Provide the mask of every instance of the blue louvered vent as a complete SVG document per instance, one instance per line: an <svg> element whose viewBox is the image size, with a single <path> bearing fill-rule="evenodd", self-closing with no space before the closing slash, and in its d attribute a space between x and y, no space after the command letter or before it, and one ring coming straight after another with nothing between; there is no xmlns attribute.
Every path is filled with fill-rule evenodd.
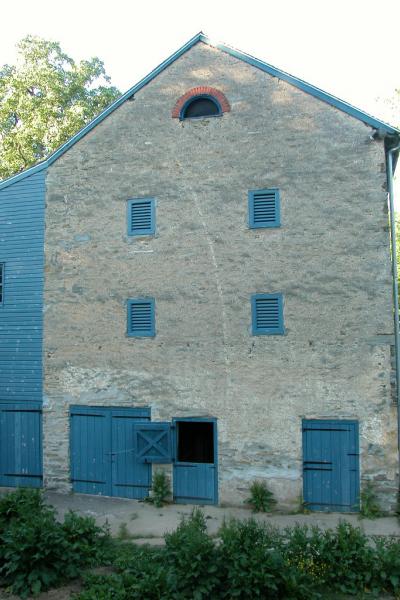
<svg viewBox="0 0 400 600"><path fill-rule="evenodd" d="M276 187L271 189L255 190L249 192L249 227L252 228L279 227L280 223L280 202L279 191Z"/></svg>
<svg viewBox="0 0 400 600"><path fill-rule="evenodd" d="M151 337L155 335L155 303L154 299L136 299L132 300L128 300L128 325L127 332L129 336L140 337Z"/></svg>
<svg viewBox="0 0 400 600"><path fill-rule="evenodd" d="M155 202L154 198L144 198L142 199L133 199L128 201L128 213L127 217L128 221L128 235L132 236L139 235L147 235L155 233Z"/></svg>
<svg viewBox="0 0 400 600"><path fill-rule="evenodd" d="M0 263L0 305L4 304L3 303L4 293L4 263Z"/></svg>
<svg viewBox="0 0 400 600"><path fill-rule="evenodd" d="M283 321L283 303L281 294L266 294L264 295L259 294L252 296L252 331L253 335L272 334L284 334Z"/></svg>

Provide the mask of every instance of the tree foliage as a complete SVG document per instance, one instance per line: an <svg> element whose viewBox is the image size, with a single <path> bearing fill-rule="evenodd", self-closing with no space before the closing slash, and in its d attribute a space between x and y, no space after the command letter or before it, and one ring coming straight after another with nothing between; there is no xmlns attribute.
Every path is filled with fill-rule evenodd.
<svg viewBox="0 0 400 600"><path fill-rule="evenodd" d="M16 173L42 160L68 139L118 97L120 93L116 88L110 85L110 80L105 71L103 62L97 57L77 63L61 50L59 43L45 40L34 36L27 36L19 42L17 64L0 66L0 178L4 178Z"/></svg>

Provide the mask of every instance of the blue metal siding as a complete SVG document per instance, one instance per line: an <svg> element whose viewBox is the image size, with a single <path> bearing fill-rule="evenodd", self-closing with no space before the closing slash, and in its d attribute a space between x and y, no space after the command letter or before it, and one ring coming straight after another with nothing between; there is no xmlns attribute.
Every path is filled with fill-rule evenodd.
<svg viewBox="0 0 400 600"><path fill-rule="evenodd" d="M358 423L354 421L338 420L303 420L303 467L304 501L307 507L313 510L326 511L355 512L359 507L359 458Z"/></svg>
<svg viewBox="0 0 400 600"><path fill-rule="evenodd" d="M4 266L3 301L0 305L0 402L20 401L41 402L42 397L43 281L44 253L44 212L45 190L45 171L42 171L0 190L0 261Z"/></svg>
<svg viewBox="0 0 400 600"><path fill-rule="evenodd" d="M0 306L2 306L4 297L4 263L0 263Z"/></svg>

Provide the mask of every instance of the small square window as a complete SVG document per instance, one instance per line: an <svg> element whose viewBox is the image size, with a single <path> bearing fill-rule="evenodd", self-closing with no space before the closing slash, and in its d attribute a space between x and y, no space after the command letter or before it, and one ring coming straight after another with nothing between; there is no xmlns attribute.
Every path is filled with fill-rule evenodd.
<svg viewBox="0 0 400 600"><path fill-rule="evenodd" d="M155 198L141 198L139 199L134 199L128 200L127 212L128 234L130 236L135 236L150 235L155 233Z"/></svg>
<svg viewBox="0 0 400 600"><path fill-rule="evenodd" d="M249 228L259 228L280 227L280 198L279 189L275 188L269 188L271 189L257 190L252 190L248 192L249 206Z"/></svg>
<svg viewBox="0 0 400 600"><path fill-rule="evenodd" d="M154 298L140 298L138 299L129 299L127 302L127 335L134 337L155 337L155 302Z"/></svg>
<svg viewBox="0 0 400 600"><path fill-rule="evenodd" d="M282 294L256 294L251 297L252 321L252 335L271 335L275 334L280 335L284 334L283 315L283 299Z"/></svg>

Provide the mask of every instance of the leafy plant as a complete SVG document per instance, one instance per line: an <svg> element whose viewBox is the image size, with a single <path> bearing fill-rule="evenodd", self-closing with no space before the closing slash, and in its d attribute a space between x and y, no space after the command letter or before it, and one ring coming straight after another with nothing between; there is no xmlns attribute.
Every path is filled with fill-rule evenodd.
<svg viewBox="0 0 400 600"><path fill-rule="evenodd" d="M117 568L120 572L120 577L124 584L124 588L128 591L128 600L151 600L168 599L174 597L173 589L175 580L171 568L166 559L166 552L164 548L126 546L123 556L120 556L115 563ZM98 600L94 596L93 600Z"/></svg>
<svg viewBox="0 0 400 600"><path fill-rule="evenodd" d="M221 527L218 543L207 535L204 514L196 509L189 518L183 520L176 531L166 536L166 546L162 548L139 547L119 542L115 549L118 557L114 564L118 572L112 575L88 577L79 600L206 600L252 600L257 598L304 600L331 597L340 597L344 594L360 597L377 597L385 593L400 597L400 540L394 537L370 538L359 529L343 521L336 529L323 531L317 527L295 526L282 531L251 519L247 521L230 520Z"/></svg>
<svg viewBox="0 0 400 600"><path fill-rule="evenodd" d="M133 597L129 598L126 582L120 575L114 574L105 575L93 574L89 574L84 577L84 590L78 596L78 600L129 600L133 599Z"/></svg>
<svg viewBox="0 0 400 600"><path fill-rule="evenodd" d="M166 560L171 569L172 586L180 595L179 597L198 600L212 598L218 585L218 565L216 548L213 541L207 534L206 522L203 512L195 508L188 519L183 518L176 531L165 535L166 551Z"/></svg>
<svg viewBox="0 0 400 600"><path fill-rule="evenodd" d="M80 575L82 568L96 564L104 557L103 553L108 537L108 532L97 526L92 518L78 516L71 512L66 515L64 523L56 521L54 509L44 503L42 494L36 490L18 490L0 499L0 581L2 585L9 586L10 590L24 598L31 594L35 595L66 580Z"/></svg>
<svg viewBox="0 0 400 600"><path fill-rule="evenodd" d="M68 511L65 516L62 525L62 529L71 554L74 553L74 561L81 566L91 566L105 561L109 553L110 539L108 527L101 527L97 525L95 519L90 516L81 516L72 511Z"/></svg>
<svg viewBox="0 0 400 600"><path fill-rule="evenodd" d="M285 529L286 545L286 556L289 563L297 565L298 569L308 574L316 586L320 585L337 592L354 594L362 591L368 583L371 567L371 554L372 550L367 537L359 528L355 528L346 522L341 522L335 530L321 531L317 526L310 529L305 526Z"/></svg>
<svg viewBox="0 0 400 600"><path fill-rule="evenodd" d="M268 488L265 481L256 481L251 484L250 489L250 497L244 501L247 504L251 504L253 512L271 512L276 504L276 501L272 492Z"/></svg>
<svg viewBox="0 0 400 600"><path fill-rule="evenodd" d="M0 533L12 520L19 519L26 519L31 518L34 514L43 512L45 505L41 490L33 489L18 488L15 492L9 493L0 498Z"/></svg>
<svg viewBox="0 0 400 600"><path fill-rule="evenodd" d="M171 493L169 481L167 476L164 471L156 471L153 475L152 488L151 486L150 495L146 499L146 501L154 504L157 508L161 508L166 502Z"/></svg>
<svg viewBox="0 0 400 600"><path fill-rule="evenodd" d="M383 513L379 504L374 486L371 481L367 481L363 486L360 495L360 518L364 518L373 519L381 517Z"/></svg>
<svg viewBox="0 0 400 600"><path fill-rule="evenodd" d="M371 587L375 593L380 593L383 589L395 595L396 599L400 597L400 541L398 537L391 536L387 538L374 536L374 542L375 546L374 551L374 559L373 563Z"/></svg>
<svg viewBox="0 0 400 600"><path fill-rule="evenodd" d="M286 560L284 539L279 530L256 522L253 518L246 521L232 520L224 524L220 532L221 542L218 547L221 585L221 598L239 598L243 600L251 600L255 598L313 598L312 581L308 579L307 574L299 569L296 564L291 564Z"/></svg>

